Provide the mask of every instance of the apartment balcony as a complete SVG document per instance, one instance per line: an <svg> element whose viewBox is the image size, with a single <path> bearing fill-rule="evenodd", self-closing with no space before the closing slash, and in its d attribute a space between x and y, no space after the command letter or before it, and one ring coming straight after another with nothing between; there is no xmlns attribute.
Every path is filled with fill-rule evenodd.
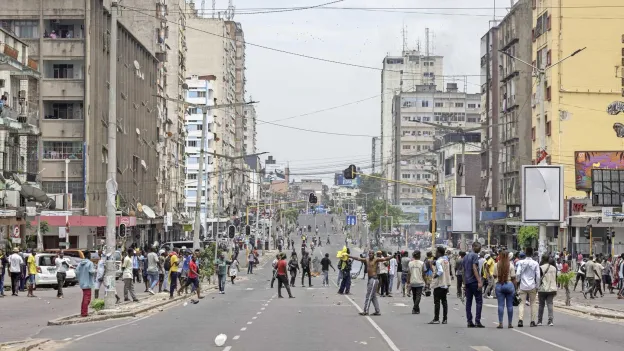
<svg viewBox="0 0 624 351"><path fill-rule="evenodd" d="M42 165L41 176L43 180L48 181L55 181L53 180L64 181L65 179L65 160L53 159L44 159ZM74 180L83 180L84 174L83 159L75 159L75 160L71 160L68 166L68 177L70 181Z"/></svg>
<svg viewBox="0 0 624 351"><path fill-rule="evenodd" d="M410 142L433 142L434 138L430 135L424 136L426 135L419 135L421 136L415 135L405 135L401 136L401 141Z"/></svg>
<svg viewBox="0 0 624 351"><path fill-rule="evenodd" d="M40 126L43 138L84 138L84 121L81 119L70 120L50 119L45 119L40 121Z"/></svg>
<svg viewBox="0 0 624 351"><path fill-rule="evenodd" d="M59 59L80 58L84 57L85 51L85 46L84 39L80 38L65 38L51 39L47 38L43 40L42 55L47 59Z"/></svg>
<svg viewBox="0 0 624 351"><path fill-rule="evenodd" d="M41 93L44 100L84 100L84 79L63 79L45 78L41 80Z"/></svg>

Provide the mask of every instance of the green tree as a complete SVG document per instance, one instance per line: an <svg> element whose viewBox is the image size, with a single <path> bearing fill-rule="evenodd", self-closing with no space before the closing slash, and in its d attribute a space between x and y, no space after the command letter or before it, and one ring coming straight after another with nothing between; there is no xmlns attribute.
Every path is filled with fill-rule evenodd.
<svg viewBox="0 0 624 351"><path fill-rule="evenodd" d="M538 239L538 228L534 226L521 226L518 232L517 241L521 248L524 248L530 246L534 240Z"/></svg>
<svg viewBox="0 0 624 351"><path fill-rule="evenodd" d="M369 200L370 208L367 212L367 219L370 223L370 232L375 232L380 226L380 218L386 215L386 207L387 209L387 215L393 217L393 222L397 224L403 216L402 210L398 207L389 204L384 200Z"/></svg>
<svg viewBox="0 0 624 351"><path fill-rule="evenodd" d="M356 197L358 204L364 207L367 213L374 205L374 201L380 198L382 194L382 182L380 179L364 176L360 176L361 182L359 187L360 191ZM374 173L370 176L381 177L381 174L377 173Z"/></svg>
<svg viewBox="0 0 624 351"><path fill-rule="evenodd" d="M575 272L569 272L565 273L562 273L557 276L557 282L560 286L564 287L566 295L565 301L565 305L567 306L571 306L571 302L570 289L569 287L571 283L575 280L576 274Z"/></svg>

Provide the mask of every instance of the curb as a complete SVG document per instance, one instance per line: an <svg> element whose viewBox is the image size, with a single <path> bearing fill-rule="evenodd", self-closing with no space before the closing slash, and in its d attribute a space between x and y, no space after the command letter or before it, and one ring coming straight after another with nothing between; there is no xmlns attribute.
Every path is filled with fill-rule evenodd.
<svg viewBox="0 0 624 351"><path fill-rule="evenodd" d="M0 344L0 350L23 351L29 351L50 341L49 339L30 339L32 340L27 340L11 342Z"/></svg>
<svg viewBox="0 0 624 351"><path fill-rule="evenodd" d="M48 321L47 326L58 326L96 322L112 319L135 317L150 310L162 307L188 298L188 296L184 295L182 296L177 296L172 299L168 299L162 302L135 310L121 313L116 313L104 315L95 315L86 317L82 317L78 314L62 317ZM206 292L215 288L216 288L216 285L210 285L202 290L202 292Z"/></svg>
<svg viewBox="0 0 624 351"><path fill-rule="evenodd" d="M609 314L605 313L595 312L591 312L579 310L569 306L553 306L556 308L571 311L588 315L596 317L608 318L613 319L624 320L624 316L622 315Z"/></svg>

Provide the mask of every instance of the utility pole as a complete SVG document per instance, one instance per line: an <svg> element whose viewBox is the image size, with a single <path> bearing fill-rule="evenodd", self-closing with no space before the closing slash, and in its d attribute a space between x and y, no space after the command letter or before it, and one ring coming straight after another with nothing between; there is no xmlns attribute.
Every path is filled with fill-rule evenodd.
<svg viewBox="0 0 624 351"><path fill-rule="evenodd" d="M568 56L561 59L557 62L545 68L533 66L532 64L513 56L505 51L499 50L502 53L532 68L539 81L539 88L540 92L539 96L540 104L540 115L538 119L538 138L539 146L538 157L541 158L539 165L546 165L546 131L545 110L546 88L545 83L546 75L546 71L581 52L587 48L585 46L584 48L578 49ZM539 258L547 251L547 223L539 223L538 250ZM545 60L542 61L543 66L547 66Z"/></svg>
<svg viewBox="0 0 624 351"><path fill-rule="evenodd" d="M116 273L114 254L116 247L116 200L117 187L116 176L117 154L116 140L117 126L116 114L117 72L117 38L118 26L117 22L118 12L118 4L117 0L111 0L110 52L109 61L110 66L109 79L108 137L108 161L107 165L108 179L106 184L107 198L106 208L107 212L106 241L106 265L104 281L106 291L105 298L105 308L110 309L114 308L116 301L115 277Z"/></svg>

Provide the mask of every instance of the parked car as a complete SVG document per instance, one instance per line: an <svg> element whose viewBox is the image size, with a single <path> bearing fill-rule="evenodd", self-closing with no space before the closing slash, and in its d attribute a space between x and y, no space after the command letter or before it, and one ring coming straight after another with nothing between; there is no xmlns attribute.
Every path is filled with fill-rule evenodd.
<svg viewBox="0 0 624 351"><path fill-rule="evenodd" d="M51 286L56 289L58 285L56 275L57 271L55 263L56 254L48 253L39 253L35 255L35 262L37 269L37 273L35 277L35 282L36 286ZM69 261L70 267L67 271L66 280L64 286L74 286L77 282L75 269L75 265L73 265L70 257Z"/></svg>

